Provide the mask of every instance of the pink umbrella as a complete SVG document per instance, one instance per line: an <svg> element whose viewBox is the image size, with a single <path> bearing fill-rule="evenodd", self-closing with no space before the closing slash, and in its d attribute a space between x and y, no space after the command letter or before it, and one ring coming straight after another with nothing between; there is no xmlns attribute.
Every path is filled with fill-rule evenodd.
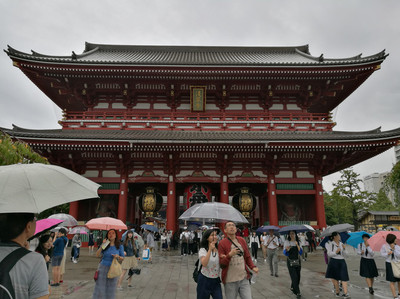
<svg viewBox="0 0 400 299"><path fill-rule="evenodd" d="M102 217L98 218L92 219L85 224L85 226L91 230L108 230L110 229L125 230L128 228L127 227L121 220L109 217Z"/></svg>
<svg viewBox="0 0 400 299"><path fill-rule="evenodd" d="M43 219L36 221L36 227L34 235L31 239L38 237L41 233L47 230L49 230L55 227L62 222L63 222L63 220L57 219L50 219L46 218L48 219Z"/></svg>
<svg viewBox="0 0 400 299"><path fill-rule="evenodd" d="M396 237L396 242L399 246L400 244L400 231L379 231L379 232L373 235L368 241L369 244L373 251L380 251L382 247L386 242L386 236L389 234L394 234Z"/></svg>

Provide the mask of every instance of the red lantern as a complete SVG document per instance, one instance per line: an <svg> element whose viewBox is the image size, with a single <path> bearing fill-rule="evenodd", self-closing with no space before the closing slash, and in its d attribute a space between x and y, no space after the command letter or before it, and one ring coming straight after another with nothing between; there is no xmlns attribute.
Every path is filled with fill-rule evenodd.
<svg viewBox="0 0 400 299"><path fill-rule="evenodd" d="M211 201L211 190L208 186L199 184L195 184L193 185L189 185L189 186L185 188L184 194L184 198L186 198L187 208L188 208L194 205L194 204L207 202Z"/></svg>

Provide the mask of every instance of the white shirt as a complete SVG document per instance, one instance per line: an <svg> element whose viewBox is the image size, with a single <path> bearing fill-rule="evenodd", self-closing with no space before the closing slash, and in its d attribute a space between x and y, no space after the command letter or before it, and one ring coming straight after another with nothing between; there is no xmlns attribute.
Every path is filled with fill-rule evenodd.
<svg viewBox="0 0 400 299"><path fill-rule="evenodd" d="M400 246L396 245L395 244L394 254L393 256L388 254L391 249L389 244L385 243L382 247L380 251L381 255L386 259L386 262L390 263L392 260L396 261L400 260Z"/></svg>
<svg viewBox="0 0 400 299"><path fill-rule="evenodd" d="M369 245L367 248L364 242L362 243L360 243L357 248L357 254L362 256L362 258L371 259L375 258L374 257L374 252ZM362 254L363 250L365 252Z"/></svg>
<svg viewBox="0 0 400 299"><path fill-rule="evenodd" d="M220 268L218 252L217 250L215 253L211 252L209 260L207 266L202 266L201 271L201 273L205 276L209 278L219 278ZM199 268L201 264L201 257L203 257L207 255L207 251L204 247L199 250L199 260L200 258L199 264L200 262Z"/></svg>
<svg viewBox="0 0 400 299"><path fill-rule="evenodd" d="M336 242L332 241L331 241L326 243L325 247L327 250L327 254L330 258L339 259L343 259L347 256L347 252L345 248L344 250L343 243L341 242L339 242L339 246ZM340 253L336 253L336 252L339 247L340 249Z"/></svg>
<svg viewBox="0 0 400 299"><path fill-rule="evenodd" d="M272 237L269 235L268 235L264 238L263 243L263 245L266 246L268 245L267 249L275 249L279 247L279 238L277 236L273 235Z"/></svg>
<svg viewBox="0 0 400 299"><path fill-rule="evenodd" d="M251 235L250 236L250 247L253 242L254 242L258 244L258 247L260 247L259 237L256 235L255 236Z"/></svg>

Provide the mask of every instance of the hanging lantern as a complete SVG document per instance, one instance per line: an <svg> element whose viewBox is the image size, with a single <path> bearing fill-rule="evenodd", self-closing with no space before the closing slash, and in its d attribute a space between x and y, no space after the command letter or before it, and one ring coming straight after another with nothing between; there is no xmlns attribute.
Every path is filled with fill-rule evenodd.
<svg viewBox="0 0 400 299"><path fill-rule="evenodd" d="M211 190L208 186L199 184L193 184L195 185L190 185L185 188L184 194L184 198L186 198L187 208L188 208L198 203L202 203L211 201Z"/></svg>
<svg viewBox="0 0 400 299"><path fill-rule="evenodd" d="M146 187L146 193L141 194L139 198L139 207L141 211L145 213L145 217L155 217L157 216L157 212L161 209L163 202L163 198L161 194L160 193L156 193L154 187L148 186L150 187Z"/></svg>
<svg viewBox="0 0 400 299"><path fill-rule="evenodd" d="M235 194L232 199L232 205L242 213L246 218L250 218L250 214L256 207L256 199L254 195L250 193L249 192L249 188L247 187L243 187L241 188L240 189L240 193Z"/></svg>

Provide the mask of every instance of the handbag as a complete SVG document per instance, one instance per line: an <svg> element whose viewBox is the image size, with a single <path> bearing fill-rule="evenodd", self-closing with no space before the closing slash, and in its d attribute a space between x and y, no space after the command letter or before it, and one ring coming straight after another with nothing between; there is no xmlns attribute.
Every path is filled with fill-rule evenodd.
<svg viewBox="0 0 400 299"><path fill-rule="evenodd" d="M393 274L394 277L399 278L400 278L400 261L391 261L392 270Z"/></svg>
<svg viewBox="0 0 400 299"><path fill-rule="evenodd" d="M107 274L107 278L111 279L117 277L119 277L122 273L122 269L121 265L118 261L117 258L114 257L111 265Z"/></svg>
<svg viewBox="0 0 400 299"><path fill-rule="evenodd" d="M98 280L99 270L96 270L94 274L94 278L93 276L95 282L96 281Z"/></svg>
<svg viewBox="0 0 400 299"><path fill-rule="evenodd" d="M288 258L290 267L300 267L300 260L298 259L289 259Z"/></svg>
<svg viewBox="0 0 400 299"><path fill-rule="evenodd" d="M202 263L199 269L198 267L199 263L199 259L198 259L195 264L195 266L192 276L194 281L197 283L198 281L199 272L200 272L202 268Z"/></svg>

